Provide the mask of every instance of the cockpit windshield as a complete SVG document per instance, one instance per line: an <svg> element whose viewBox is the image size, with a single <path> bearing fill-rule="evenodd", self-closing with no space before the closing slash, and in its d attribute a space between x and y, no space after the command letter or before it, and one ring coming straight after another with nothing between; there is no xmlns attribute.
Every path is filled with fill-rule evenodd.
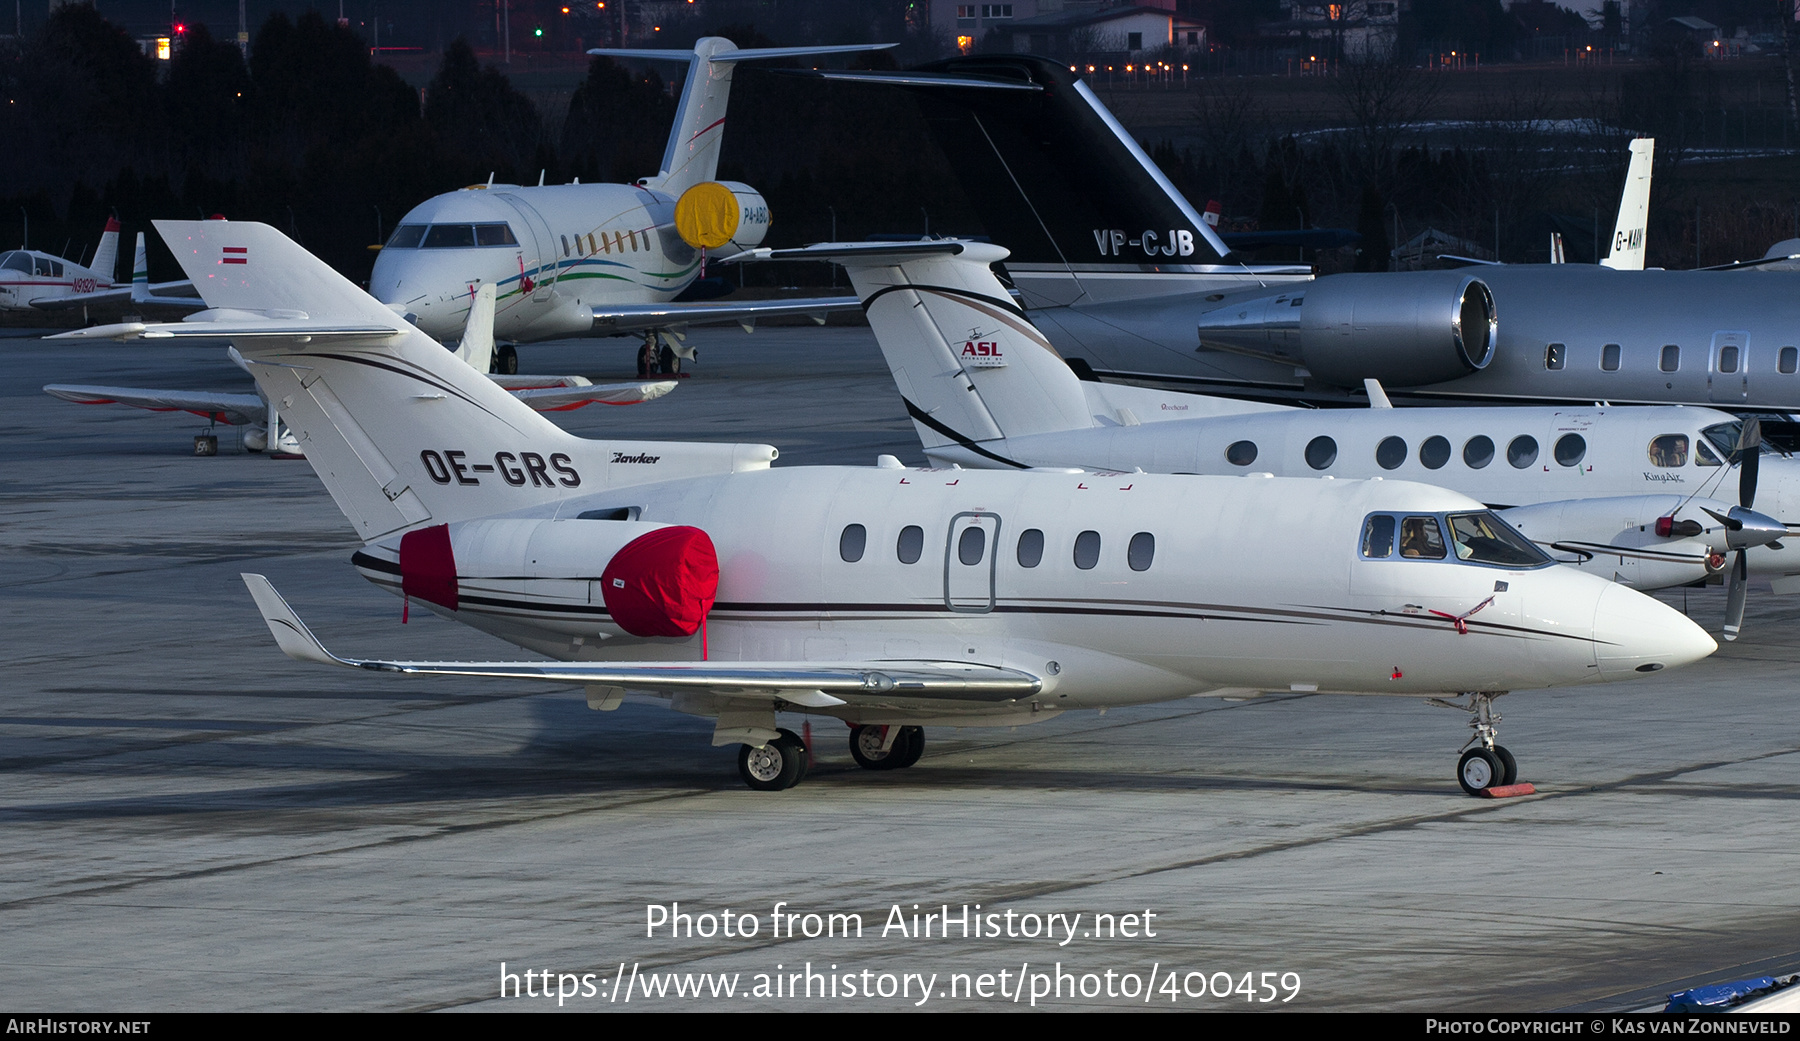
<svg viewBox="0 0 1800 1041"><path fill-rule="evenodd" d="M485 247L498 246L515 246L519 244L509 225L503 222L478 224L404 224L398 227L384 248L389 249Z"/></svg>
<svg viewBox="0 0 1800 1041"><path fill-rule="evenodd" d="M1702 433L1724 456L1729 457L1737 451L1737 443L1742 431L1742 421L1734 420L1729 422L1716 424L1703 429Z"/></svg>
<svg viewBox="0 0 1800 1041"><path fill-rule="evenodd" d="M6 253L4 258L0 258L0 269L16 270L28 274L32 273L32 259L29 253L18 251Z"/></svg>
<svg viewBox="0 0 1800 1041"><path fill-rule="evenodd" d="M1532 568L1552 562L1550 558L1532 542L1490 512L1468 514L1454 514L1447 517L1457 558L1469 562L1511 568Z"/></svg>

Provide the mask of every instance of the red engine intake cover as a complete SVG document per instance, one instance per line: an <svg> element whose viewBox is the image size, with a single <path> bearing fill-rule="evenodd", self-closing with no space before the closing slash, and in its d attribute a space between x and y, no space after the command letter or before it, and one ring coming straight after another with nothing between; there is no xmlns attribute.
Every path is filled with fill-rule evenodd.
<svg viewBox="0 0 1800 1041"><path fill-rule="evenodd" d="M401 540L399 558L403 593L406 597L435 603L454 611L459 608L459 589L457 572L447 525L440 524L404 533Z"/></svg>
<svg viewBox="0 0 1800 1041"><path fill-rule="evenodd" d="M715 548L706 532L690 526L674 526L649 532L619 549L602 573L603 600L614 621L629 634L642 637L677 637L691 635L699 629L716 598L719 572Z"/></svg>

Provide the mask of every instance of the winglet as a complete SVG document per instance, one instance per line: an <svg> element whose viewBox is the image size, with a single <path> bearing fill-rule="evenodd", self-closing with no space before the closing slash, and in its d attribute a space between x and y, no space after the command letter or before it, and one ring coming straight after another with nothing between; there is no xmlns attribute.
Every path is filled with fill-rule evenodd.
<svg viewBox="0 0 1800 1041"><path fill-rule="evenodd" d="M1394 408L1379 380L1367 377L1364 381L1365 389L1372 409L1389 409Z"/></svg>
<svg viewBox="0 0 1800 1041"><path fill-rule="evenodd" d="M296 660L326 664L347 665L351 663L332 655L312 633L264 575L244 573L240 574L281 650L288 656Z"/></svg>

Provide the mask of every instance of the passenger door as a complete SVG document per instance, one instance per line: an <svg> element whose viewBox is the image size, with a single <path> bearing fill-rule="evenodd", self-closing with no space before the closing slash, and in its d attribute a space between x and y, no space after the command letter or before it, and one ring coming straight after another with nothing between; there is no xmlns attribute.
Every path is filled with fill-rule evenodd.
<svg viewBox="0 0 1800 1041"><path fill-rule="evenodd" d="M999 516L982 510L955 514L948 528L944 561L944 594L946 606L953 611L965 613L989 613L995 606L995 580L1000 523Z"/></svg>

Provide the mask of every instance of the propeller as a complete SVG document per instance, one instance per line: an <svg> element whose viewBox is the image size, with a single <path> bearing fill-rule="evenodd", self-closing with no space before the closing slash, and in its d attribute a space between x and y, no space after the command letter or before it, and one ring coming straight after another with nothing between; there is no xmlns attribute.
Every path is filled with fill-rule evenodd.
<svg viewBox="0 0 1800 1041"><path fill-rule="evenodd" d="M1721 517L1709 510L1705 511L1726 525L1728 546L1735 550L1735 559L1728 589L1728 598L1722 636L1728 642L1735 641L1741 630L1746 601L1747 551L1751 545L1768 544L1785 533L1785 526L1752 510L1756 493L1762 440L1759 419L1749 418L1743 420L1734 454L1740 473L1739 506L1730 511L1729 517ZM1771 536L1768 527L1772 525L1779 532Z"/></svg>

